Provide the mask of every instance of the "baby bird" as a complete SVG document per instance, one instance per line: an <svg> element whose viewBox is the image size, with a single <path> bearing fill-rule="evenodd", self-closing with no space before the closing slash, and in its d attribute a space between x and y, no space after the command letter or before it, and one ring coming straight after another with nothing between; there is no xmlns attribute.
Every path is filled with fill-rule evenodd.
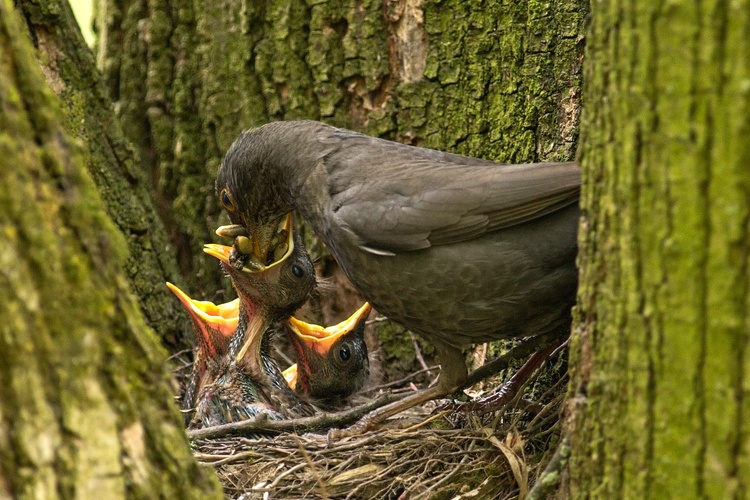
<svg viewBox="0 0 750 500"><path fill-rule="evenodd" d="M211 244L205 246L205 252L219 259L239 297L239 315L238 326L228 345L228 366L212 385L205 388L198 401L197 415L204 426L241 420L255 416L261 411L271 418L310 415L315 411L313 406L300 398L289 388L278 367L268 354L274 324L288 317L305 302L317 284L312 263L303 246L292 217L288 215L278 235L284 241L278 244L283 250L276 261L266 265L246 267L246 237L237 234L233 247Z"/></svg>
<svg viewBox="0 0 750 500"><path fill-rule="evenodd" d="M325 328L321 326L304 322L292 317L285 321L285 329L297 355L297 363L283 372L286 380L295 391L313 400L318 406L328 409L340 406L346 398L360 389L364 384L369 373L369 362L367 348L364 338L364 330L367 318L372 308L369 303L365 303L352 316L338 324Z"/></svg>
<svg viewBox="0 0 750 500"><path fill-rule="evenodd" d="M214 383L222 368L222 362L227 352L230 340L237 328L239 321L239 299L218 306L209 301L199 301L191 299L186 293L171 283L167 283L167 287L175 294L190 317L196 336L196 350L191 374L183 395L181 406L185 419L185 425L189 424L193 416L197 396L207 384Z"/></svg>

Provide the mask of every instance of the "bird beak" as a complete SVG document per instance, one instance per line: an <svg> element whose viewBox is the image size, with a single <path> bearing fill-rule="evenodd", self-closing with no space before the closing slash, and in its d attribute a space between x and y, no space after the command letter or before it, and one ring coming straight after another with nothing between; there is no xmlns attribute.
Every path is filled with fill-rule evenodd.
<svg viewBox="0 0 750 500"><path fill-rule="evenodd" d="M230 262L230 258L232 247L224 245L216 244L205 244L203 249L205 253L218 259L223 263L231 266Z"/></svg>
<svg viewBox="0 0 750 500"><path fill-rule="evenodd" d="M281 261L290 254L293 248L293 234L294 222L293 215L290 211L282 220L280 224L269 224L261 225L249 222L249 228L237 224L222 226L215 231L219 237L236 239L234 246L244 255L249 257L244 265L256 270L261 271Z"/></svg>
<svg viewBox="0 0 750 500"><path fill-rule="evenodd" d="M293 317L286 320L290 329L299 340L320 354L325 355L340 337L351 332L361 325L367 318L372 308L367 302L351 316L337 325L330 326L325 328L319 325L311 324L304 322Z"/></svg>
<svg viewBox="0 0 750 500"><path fill-rule="evenodd" d="M282 372L282 374L287 383L292 390L296 390L297 378L297 364L295 363Z"/></svg>
<svg viewBox="0 0 750 500"><path fill-rule="evenodd" d="M208 330L210 328L218 332L228 340L236 330L239 322L239 299L223 304L217 305L209 301L199 301L191 299L188 295L176 286L171 283L167 282L167 287L175 294L191 317L209 347L213 351L211 354L216 356L216 348Z"/></svg>

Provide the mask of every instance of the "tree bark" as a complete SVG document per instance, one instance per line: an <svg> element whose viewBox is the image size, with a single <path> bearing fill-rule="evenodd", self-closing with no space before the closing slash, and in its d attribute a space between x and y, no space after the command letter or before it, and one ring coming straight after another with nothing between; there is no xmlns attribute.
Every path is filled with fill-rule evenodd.
<svg viewBox="0 0 750 500"><path fill-rule="evenodd" d="M507 162L523 162L571 159L575 147L580 96L583 22L588 4L585 0L563 0L555 2L466 2L462 0L364 0L352 1L272 0L249 2L218 0L174 4L141 0L103 0L98 11L99 63L129 135L150 164L149 175L158 182L159 199L172 207L167 224L179 243L183 271L198 277L202 290L209 293L223 286L214 263L199 252L202 244L214 238L213 230L225 220L213 195L213 181L223 154L241 130L274 120L314 119L403 142ZM399 327L384 327L379 336L387 358L386 370L414 368L412 343ZM317 318L329 324L355 308L358 299L334 294L322 308L340 315ZM341 276L319 245L309 238L308 244L326 276Z"/></svg>
<svg viewBox="0 0 750 500"><path fill-rule="evenodd" d="M63 0L47 0L39 3L25 0L18 3L24 15L31 38L37 50L36 57L49 86L62 101L66 128L86 145L87 168L98 188L110 217L125 238L129 252L126 268L126 275L138 298L142 310L149 325L157 331L164 342L172 350L187 347L186 333L192 336L187 317L164 286L165 280L183 284L178 271L176 257L154 205L150 185L139 166L140 161L127 141L112 108L92 53L85 43L67 2Z"/></svg>
<svg viewBox="0 0 750 500"><path fill-rule="evenodd" d="M594 2L586 63L586 110L582 125L583 217L581 236L581 284L571 363L573 367L568 429L572 449L566 486L568 496L611 498L747 498L750 478L750 324L748 282L750 266L750 61L750 2L664 3L637 0L628 4Z"/></svg>
<svg viewBox="0 0 750 500"><path fill-rule="evenodd" d="M83 147L62 125L65 120L59 101L45 84L22 21L9 0L0 0L0 155L4 160L0 175L0 318L0 497L7 498L187 498L219 495L216 480L193 460L171 395L169 375L164 366L165 353L153 332L145 324L136 299L126 279L127 243L106 215L104 204L86 168L87 158Z"/></svg>

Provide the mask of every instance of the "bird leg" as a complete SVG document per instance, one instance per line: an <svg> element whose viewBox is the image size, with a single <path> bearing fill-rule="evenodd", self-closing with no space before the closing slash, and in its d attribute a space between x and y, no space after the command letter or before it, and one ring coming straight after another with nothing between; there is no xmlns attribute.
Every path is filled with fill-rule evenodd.
<svg viewBox="0 0 750 500"><path fill-rule="evenodd" d="M454 411L457 412L475 412L481 415L493 411L500 410L514 399L536 371L552 353L565 343L565 339L551 344L543 349L538 351L532 355L516 373L502 386L483 397L457 406Z"/></svg>
<svg viewBox="0 0 750 500"><path fill-rule="evenodd" d="M488 362L471 372L466 378L462 388L467 388L507 368L512 360L527 358L537 351L542 349L546 346L558 341L561 337L560 332L554 331L546 334L532 337L522 341L516 345L503 355Z"/></svg>
<svg viewBox="0 0 750 500"><path fill-rule="evenodd" d="M555 349L563 342L554 343L555 339L560 339L559 331L551 333L530 338L513 347L508 353L494 360L489 362L467 375L465 360L461 350L446 344L439 343L435 344L441 363L441 370L437 383L433 386L415 393L370 413L348 430L356 433L370 430L392 416L420 404L446 396L480 381L508 367L510 360L525 358L551 342ZM349 433L338 432L343 436Z"/></svg>
<svg viewBox="0 0 750 500"><path fill-rule="evenodd" d="M374 411L362 418L354 427L358 430L368 430L390 417L415 406L431 400L440 398L453 393L461 388L467 376L467 370L462 350L446 344L436 343L436 347L441 363L441 371L436 384Z"/></svg>

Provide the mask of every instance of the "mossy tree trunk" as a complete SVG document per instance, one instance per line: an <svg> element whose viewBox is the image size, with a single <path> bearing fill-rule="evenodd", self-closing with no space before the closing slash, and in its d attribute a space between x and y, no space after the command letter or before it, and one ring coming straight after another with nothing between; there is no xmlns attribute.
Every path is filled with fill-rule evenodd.
<svg viewBox="0 0 750 500"><path fill-rule="evenodd" d="M216 480L193 460L169 386L171 380L164 366L165 353L153 331L147 327L126 276L128 246L105 212L105 206L88 172L85 148L64 128L65 116L57 99L45 83L23 22L10 0L0 0L0 155L4 161L0 174L0 360L0 498L188 498L218 495Z"/></svg>
<svg viewBox="0 0 750 500"><path fill-rule="evenodd" d="M567 487L571 497L624 498L748 498L750 490L750 273L750 2L663 3L637 0L628 4L597 2L592 5L593 25L587 43L585 109L582 125L583 210L580 263L582 276L571 364L574 368L568 430L572 446Z"/></svg>
<svg viewBox="0 0 750 500"><path fill-rule="evenodd" d="M76 137L82 140L87 150L86 165L101 195L108 213L127 243L129 252L126 267L126 275L137 296L148 324L158 332L166 345L173 351L189 345L184 333L191 332L185 314L165 287L164 282L171 281L181 284L175 252L155 208L150 183L139 166L140 160L128 143L112 108L91 50L85 43L66 0L46 0L42 2L25 0L17 3L25 19L27 29L37 50L35 54L48 85L58 96L63 104L65 127Z"/></svg>
<svg viewBox="0 0 750 500"><path fill-rule="evenodd" d="M279 119L314 119L407 143L510 162L571 159L575 148L580 95L583 23L588 3L584 0L509 2L467 2L463 0L372 0L350 1L274 0L243 2L220 0L170 3L141 0L100 0L98 19L99 42L98 61L125 127L149 165L148 173L156 182L159 199L169 207L166 221L180 251L182 270L197 279L198 293L209 298L222 286L215 263L200 253L202 244L214 238L213 231L224 219L213 193L213 180L223 154L241 130ZM405 345L399 329L381 329L380 337L393 367ZM358 301L340 294L328 299L338 303L323 306L322 310L350 314ZM312 243L312 252L323 259L323 274L338 276L333 263ZM408 366L414 358L407 339ZM326 323L340 318L324 314Z"/></svg>

